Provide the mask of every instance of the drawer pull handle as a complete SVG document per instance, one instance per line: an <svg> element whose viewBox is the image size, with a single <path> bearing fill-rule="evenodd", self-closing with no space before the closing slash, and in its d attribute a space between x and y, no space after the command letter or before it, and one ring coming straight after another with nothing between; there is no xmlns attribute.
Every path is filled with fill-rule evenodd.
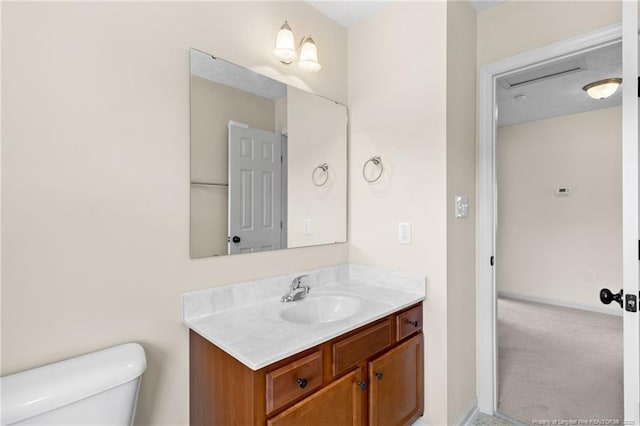
<svg viewBox="0 0 640 426"><path fill-rule="evenodd" d="M304 378L297 378L296 380L300 388L304 389L307 385L308 384L308 380Z"/></svg>
<svg viewBox="0 0 640 426"><path fill-rule="evenodd" d="M362 390L366 390L367 385L366 384L365 382L356 382L356 383L361 389Z"/></svg>
<svg viewBox="0 0 640 426"><path fill-rule="evenodd" d="M383 373L378 371L376 371L375 373L374 371L374 376L378 378L378 380L382 380L383 378Z"/></svg>
<svg viewBox="0 0 640 426"><path fill-rule="evenodd" d="M416 319L415 321L407 320L408 323L412 325L416 328L418 328L418 322Z"/></svg>

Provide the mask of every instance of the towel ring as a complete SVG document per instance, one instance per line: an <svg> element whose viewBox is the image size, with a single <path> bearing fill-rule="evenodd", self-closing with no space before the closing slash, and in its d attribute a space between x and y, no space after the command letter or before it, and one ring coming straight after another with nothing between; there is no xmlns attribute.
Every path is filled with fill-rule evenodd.
<svg viewBox="0 0 640 426"><path fill-rule="evenodd" d="M328 168L329 168L328 164L326 163L322 163L313 170L312 175L312 181L314 185L320 187L320 186L324 186L328 180L329 176ZM316 172L319 170L323 172L324 172L324 179L319 181L316 177Z"/></svg>
<svg viewBox="0 0 640 426"><path fill-rule="evenodd" d="M364 163L362 171L363 178L369 183L373 183L379 180L383 173L384 168L380 156L373 156L368 160ZM373 163L374 165L379 166L379 172L375 178L371 179L368 178L365 172L366 168L369 163Z"/></svg>

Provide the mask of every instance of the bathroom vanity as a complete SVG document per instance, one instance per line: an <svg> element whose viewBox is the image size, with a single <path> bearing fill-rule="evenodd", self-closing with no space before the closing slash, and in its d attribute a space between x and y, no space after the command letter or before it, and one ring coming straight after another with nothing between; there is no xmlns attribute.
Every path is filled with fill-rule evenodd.
<svg viewBox="0 0 640 426"><path fill-rule="evenodd" d="M312 291L306 299L288 303L279 302L294 276L280 277L196 292L183 295L184 323L190 327L190 424L195 425L267 425L272 426L329 424L340 425L409 425L423 414L424 347L422 303L425 297L425 278L416 274L404 274L356 265L340 266L307 272Z"/></svg>

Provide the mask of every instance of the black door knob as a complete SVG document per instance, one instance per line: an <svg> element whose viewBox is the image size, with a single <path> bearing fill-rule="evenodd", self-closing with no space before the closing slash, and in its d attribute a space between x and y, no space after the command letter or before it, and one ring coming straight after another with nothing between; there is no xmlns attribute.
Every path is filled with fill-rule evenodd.
<svg viewBox="0 0 640 426"><path fill-rule="evenodd" d="M233 236L232 241L234 243L239 243L241 242L241 238L238 236Z"/></svg>
<svg viewBox="0 0 640 426"><path fill-rule="evenodd" d="M613 301L617 302L622 309L623 306L623 290L621 289L618 293L614 294L607 288L603 288L600 292L600 299L603 304L609 304Z"/></svg>

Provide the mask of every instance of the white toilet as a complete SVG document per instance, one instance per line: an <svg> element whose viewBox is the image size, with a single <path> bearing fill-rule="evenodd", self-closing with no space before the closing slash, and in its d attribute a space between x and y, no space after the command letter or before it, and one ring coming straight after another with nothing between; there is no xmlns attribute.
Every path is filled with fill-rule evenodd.
<svg viewBox="0 0 640 426"><path fill-rule="evenodd" d="M1 426L10 425L109 425L128 426L133 425L140 379L146 367L145 351L138 343L128 343L0 378L1 418Z"/></svg>

